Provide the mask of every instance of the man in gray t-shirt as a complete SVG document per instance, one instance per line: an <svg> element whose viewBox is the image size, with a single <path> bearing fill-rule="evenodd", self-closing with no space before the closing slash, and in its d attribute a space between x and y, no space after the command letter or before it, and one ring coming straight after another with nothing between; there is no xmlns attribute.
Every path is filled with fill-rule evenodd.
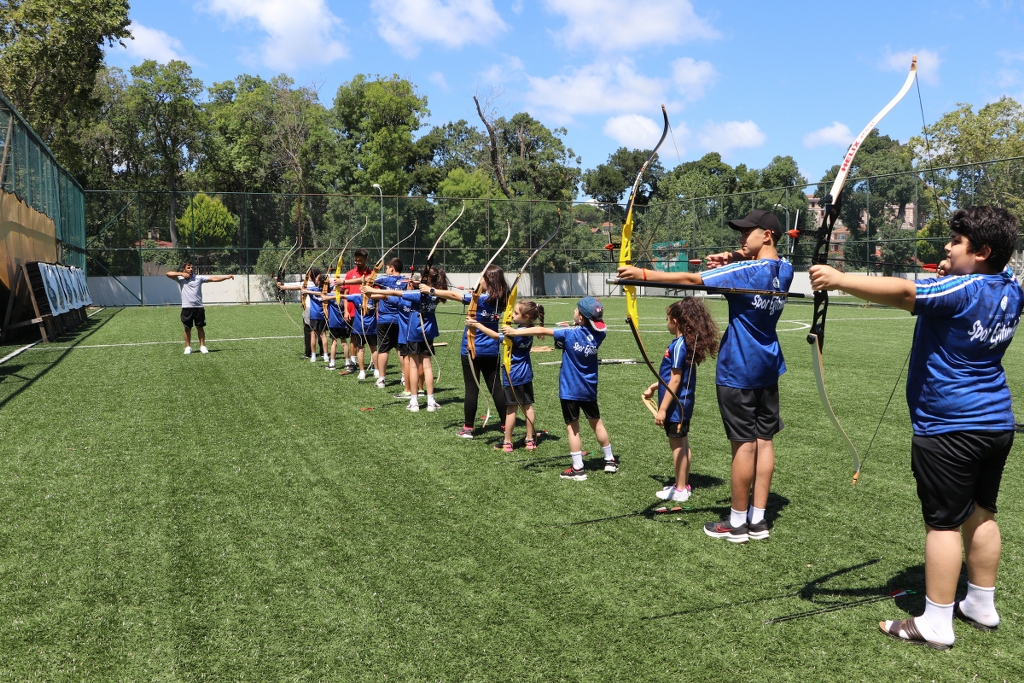
<svg viewBox="0 0 1024 683"><path fill-rule="evenodd" d="M186 262L183 266L181 271L171 271L165 274L177 283L181 291L182 305L180 320L184 326L185 349L183 354L187 355L191 353L191 330L194 325L197 329L201 353L209 353L205 343L205 309L203 304L201 287L204 282L218 282L233 279L233 275L220 275L204 276L194 275L193 264Z"/></svg>

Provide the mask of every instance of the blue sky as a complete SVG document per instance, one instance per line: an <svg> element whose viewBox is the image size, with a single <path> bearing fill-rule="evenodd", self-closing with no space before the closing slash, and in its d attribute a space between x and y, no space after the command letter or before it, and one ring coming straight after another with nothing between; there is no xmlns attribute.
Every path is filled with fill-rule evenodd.
<svg viewBox="0 0 1024 683"><path fill-rule="evenodd" d="M463 118L478 126L472 95L490 102L501 116L526 110L546 125L567 127L566 143L581 157L584 169L598 165L619 146L650 147L661 132L659 104L666 103L675 133L660 155L666 168L716 150L730 163L761 167L777 154L792 154L812 182L841 159L851 139L898 90L908 72L911 54L917 54L925 116L930 123L962 101L977 107L1007 94L1024 103L1024 2L934 0L929 2L719 2L670 0L132 0L133 42L108 50L107 63L125 68L144 59L186 59L206 85L247 72L269 77L285 72L302 85L315 85L329 107L338 87L357 73L397 75L410 79L428 99L432 124ZM915 89L879 126L882 132L904 141L922 129Z"/></svg>

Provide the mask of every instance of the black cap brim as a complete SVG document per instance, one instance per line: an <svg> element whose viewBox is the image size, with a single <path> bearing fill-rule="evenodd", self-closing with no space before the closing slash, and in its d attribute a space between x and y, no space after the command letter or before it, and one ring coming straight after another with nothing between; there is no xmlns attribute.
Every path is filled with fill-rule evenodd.
<svg viewBox="0 0 1024 683"><path fill-rule="evenodd" d="M737 219L735 220L729 220L728 225L732 228L737 230L741 230L753 228L759 228L760 226L753 222L743 219Z"/></svg>

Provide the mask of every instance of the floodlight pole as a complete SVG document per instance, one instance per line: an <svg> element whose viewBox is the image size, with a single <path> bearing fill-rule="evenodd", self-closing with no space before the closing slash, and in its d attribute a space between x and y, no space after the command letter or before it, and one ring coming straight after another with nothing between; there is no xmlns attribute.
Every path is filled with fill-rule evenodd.
<svg viewBox="0 0 1024 683"><path fill-rule="evenodd" d="M383 258L385 248L384 239L384 232L383 209L383 200L382 189L380 185L376 183L371 186L376 189L377 189L380 195L380 216L381 238L381 253Z"/></svg>

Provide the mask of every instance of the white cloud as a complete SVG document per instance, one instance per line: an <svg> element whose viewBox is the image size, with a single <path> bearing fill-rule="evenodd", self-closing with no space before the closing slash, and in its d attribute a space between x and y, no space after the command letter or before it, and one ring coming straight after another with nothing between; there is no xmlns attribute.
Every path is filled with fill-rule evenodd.
<svg viewBox="0 0 1024 683"><path fill-rule="evenodd" d="M766 137L754 121L744 121L710 122L704 126L698 138L698 142L703 148L724 153L736 149L758 147L765 143Z"/></svg>
<svg viewBox="0 0 1024 683"><path fill-rule="evenodd" d="M895 53L887 51L882 60L882 67L887 70L899 72L904 74L908 73L913 56L917 56L918 76L925 84L936 85L939 81L939 70L941 59L937 52L925 49L913 51L906 51Z"/></svg>
<svg viewBox="0 0 1024 683"><path fill-rule="evenodd" d="M809 133L803 136L803 145L808 148L813 148L832 145L836 146L847 147L853 142L855 136L849 128L841 122L835 121L831 125Z"/></svg>
<svg viewBox="0 0 1024 683"><path fill-rule="evenodd" d="M483 83L492 86L503 86L510 80L515 80L523 77L525 69L524 65L521 59L515 56L510 56L506 55L506 62L503 64L494 64L483 71L480 76Z"/></svg>
<svg viewBox="0 0 1024 683"><path fill-rule="evenodd" d="M673 80L679 93L688 101L694 101L704 96L705 88L713 82L717 75L712 63L705 61L697 61L687 56L672 63L673 73Z"/></svg>
<svg viewBox="0 0 1024 683"><path fill-rule="evenodd" d="M597 63L572 70L568 73L547 78L528 76L529 89L525 95L526 101L534 107L549 113L554 121L560 124L570 122L575 115L602 113L628 113L640 110L657 111L665 100L668 83L665 79L646 77L635 70L631 60L624 59L616 64Z"/></svg>
<svg viewBox="0 0 1024 683"><path fill-rule="evenodd" d="M125 49L130 56L141 60L152 59L163 64L173 60L181 60L183 47L181 42L177 39L163 31L147 27L133 20L129 28L132 34L132 38L125 41Z"/></svg>
<svg viewBox="0 0 1024 683"><path fill-rule="evenodd" d="M547 9L552 13L564 16L568 23L558 36L570 47L588 47L608 51L617 51L635 49L654 44L675 44L696 39L711 39L719 37L719 33L704 19L697 16L689 0L546 0Z"/></svg>
<svg viewBox="0 0 1024 683"><path fill-rule="evenodd" d="M663 123L641 115L630 114L609 118L602 129L605 134L623 146L635 149L652 149L657 143L663 131ZM687 141L690 135L688 127L682 122L677 122L672 128L673 142L678 145ZM678 154L685 153L685 147L678 147Z"/></svg>
<svg viewBox="0 0 1024 683"><path fill-rule="evenodd" d="M341 29L342 21L330 11L324 0L209 0L208 9L213 12L223 14L229 21L253 21L269 36L262 44L262 62L271 68L283 70L296 69L299 65L311 63L329 64L348 55L344 45L334 37L336 30Z"/></svg>
<svg viewBox="0 0 1024 683"><path fill-rule="evenodd" d="M377 12L378 34L402 55L409 58L417 56L422 43L429 42L438 43L448 48L457 48L470 43L486 43L508 27L494 8L491 0L373 0L372 7Z"/></svg>
<svg viewBox="0 0 1024 683"><path fill-rule="evenodd" d="M446 92L450 91L450 88L443 73L434 70L429 76L430 82L436 85Z"/></svg>

